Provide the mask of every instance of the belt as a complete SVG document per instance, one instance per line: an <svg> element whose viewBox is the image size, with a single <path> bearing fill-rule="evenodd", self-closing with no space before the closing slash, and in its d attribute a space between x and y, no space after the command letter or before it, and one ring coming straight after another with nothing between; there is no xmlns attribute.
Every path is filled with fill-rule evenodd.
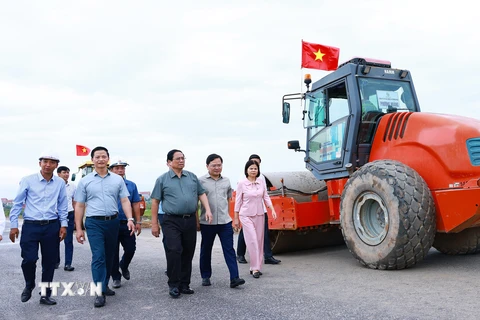
<svg viewBox="0 0 480 320"><path fill-rule="evenodd" d="M195 215L197 213L185 214L172 214L164 213L167 215L171 217L179 217L185 219L189 218Z"/></svg>
<svg viewBox="0 0 480 320"><path fill-rule="evenodd" d="M90 216L86 218L94 218L92 219L107 221L116 219L118 215L118 213L115 214L110 216Z"/></svg>
<svg viewBox="0 0 480 320"><path fill-rule="evenodd" d="M54 220L24 220L24 223L29 224L46 225L52 223L58 222L60 220L56 219L52 219Z"/></svg>

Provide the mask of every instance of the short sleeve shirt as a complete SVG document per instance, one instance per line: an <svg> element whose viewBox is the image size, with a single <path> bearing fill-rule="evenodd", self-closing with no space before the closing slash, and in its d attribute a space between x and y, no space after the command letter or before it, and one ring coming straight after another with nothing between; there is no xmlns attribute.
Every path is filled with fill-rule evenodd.
<svg viewBox="0 0 480 320"><path fill-rule="evenodd" d="M171 168L170 170L157 178L151 197L162 202L162 207L165 214L177 215L192 214L196 213L198 205L198 197L206 192L205 191L196 175L189 171L183 170L179 178Z"/></svg>

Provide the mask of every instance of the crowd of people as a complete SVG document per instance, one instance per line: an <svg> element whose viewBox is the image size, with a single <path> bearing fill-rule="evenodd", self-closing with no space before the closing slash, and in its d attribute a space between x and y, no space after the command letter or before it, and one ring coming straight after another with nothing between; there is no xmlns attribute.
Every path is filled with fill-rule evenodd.
<svg viewBox="0 0 480 320"><path fill-rule="evenodd" d="M21 302L28 302L35 287L36 264L40 246L42 258L42 282L52 282L55 270L60 264L60 241L65 240L64 270L72 272L74 225L77 242L83 244L87 233L92 256L91 269L93 282L102 284L102 293L95 296L94 307L103 307L106 303L106 296L114 296L116 292L109 287L110 277L114 288L121 288L121 277L130 280L129 267L136 251L136 238L141 232L140 197L135 183L125 178L127 162L121 159L110 159L109 151L104 147L99 146L90 151L95 170L83 178L77 186L69 181L69 167L59 166L60 158L53 152L44 152L39 158L40 172L27 176L22 179L10 213L10 238L13 243L19 236L18 219L23 207L23 223L20 240L22 261L21 265L25 281L25 287L21 295ZM166 162L168 170L156 179L151 196L151 231L153 236L158 237L163 234L162 240L166 257L169 294L172 298L177 298L183 294L195 294L190 285L193 259L197 240L197 231L201 231L200 262L200 271L203 286L210 286L212 274L212 250L215 238L219 237L230 276L230 287L235 288L244 284L245 280L240 277L237 263L246 263L245 252L248 247L250 259L250 274L257 279L262 276L262 263L277 264L281 262L272 256L268 234L268 207L274 220L277 216L267 192L265 177L260 172L260 156L251 155L244 168L245 177L237 185L233 222L229 214L229 204L233 191L230 180L222 175L223 159L219 154L210 154L206 160L207 174L199 178L192 172L185 170L185 157L182 151L175 149L168 152ZM51 296L52 290L48 287L39 300L41 304L53 305L57 302ZM241 227L236 254L234 247L234 231ZM0 217L0 242L5 222L3 208ZM120 259L120 244L124 250ZM199 202L201 212L197 211Z"/></svg>

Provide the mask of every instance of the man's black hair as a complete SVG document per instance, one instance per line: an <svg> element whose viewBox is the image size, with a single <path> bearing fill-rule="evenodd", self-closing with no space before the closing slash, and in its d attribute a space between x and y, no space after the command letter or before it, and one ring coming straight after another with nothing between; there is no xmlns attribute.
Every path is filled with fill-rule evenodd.
<svg viewBox="0 0 480 320"><path fill-rule="evenodd" d="M212 161L216 159L220 159L220 160L223 165L223 160L221 156L217 154L210 154L206 159L206 165L209 165Z"/></svg>
<svg viewBox="0 0 480 320"><path fill-rule="evenodd" d="M173 161L173 157L176 152L179 152L183 154L184 153L180 150L176 149L174 149L170 150L167 154L167 161Z"/></svg>
<svg viewBox="0 0 480 320"><path fill-rule="evenodd" d="M57 174L61 173L63 171L70 171L70 169L68 167L64 166L59 166L57 169Z"/></svg>
<svg viewBox="0 0 480 320"><path fill-rule="evenodd" d="M109 157L109 154L108 149L102 146L98 146L94 148L91 152L91 157L93 160L95 152L98 151L104 151L106 152L108 157Z"/></svg>
<svg viewBox="0 0 480 320"><path fill-rule="evenodd" d="M261 163L261 159L260 156L256 154L252 154L251 156L250 154L249 160L256 159L258 159Z"/></svg>

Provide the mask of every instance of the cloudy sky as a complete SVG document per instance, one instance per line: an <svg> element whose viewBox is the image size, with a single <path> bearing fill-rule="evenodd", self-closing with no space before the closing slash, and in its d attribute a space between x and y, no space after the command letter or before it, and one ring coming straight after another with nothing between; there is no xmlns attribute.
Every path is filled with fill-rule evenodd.
<svg viewBox="0 0 480 320"><path fill-rule="evenodd" d="M301 40L340 48L340 63L356 55L392 61L393 67L411 70L422 111L464 115L480 119L478 80L480 65L478 54L480 47L478 13L465 1L446 2L438 1L264 1L141 1L48 1L29 1L17 0L0 3L0 154L0 197L14 198L20 177L38 171L38 157L43 149L56 149L61 157L61 164L69 166L74 173L78 165L89 158L75 156L75 145L80 144L92 148L98 145L107 146L112 156L123 156L130 164L127 170L127 177L136 182L141 191L151 191L156 177L165 171L166 153L173 148L181 149L187 158L186 169L200 175L205 173L205 157L212 152L224 156L224 173L235 184L242 174L245 161L252 152L262 155L262 171L283 171L304 170L303 154L287 150L286 140L297 139L304 145L305 133L302 127L300 105L292 104L292 121L288 126L281 122L281 99L283 94L299 92L303 73L311 73L314 82L328 73L324 71L300 69Z"/></svg>

